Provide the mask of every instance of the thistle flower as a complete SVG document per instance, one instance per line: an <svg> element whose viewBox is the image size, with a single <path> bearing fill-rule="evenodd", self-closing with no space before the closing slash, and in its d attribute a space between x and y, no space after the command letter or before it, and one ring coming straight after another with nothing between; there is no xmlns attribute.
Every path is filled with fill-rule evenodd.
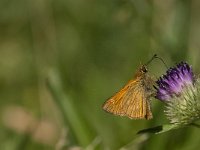
<svg viewBox="0 0 200 150"><path fill-rule="evenodd" d="M180 126L184 125L188 125L194 122L200 118L200 80L194 76L192 69L191 65L190 67L186 62L181 62L176 66L167 70L166 75L164 75L156 82L157 84L157 92L155 97L161 101L166 103L166 108L165 112L167 117L170 121L170 123Z"/></svg>

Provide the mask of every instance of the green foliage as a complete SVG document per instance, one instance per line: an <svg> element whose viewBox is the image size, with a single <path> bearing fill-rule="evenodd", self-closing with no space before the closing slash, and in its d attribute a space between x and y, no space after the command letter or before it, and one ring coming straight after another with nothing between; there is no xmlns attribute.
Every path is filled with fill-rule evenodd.
<svg viewBox="0 0 200 150"><path fill-rule="evenodd" d="M139 130L168 122L163 115L163 104L156 100L152 99L152 106L154 118L150 121L142 120L132 120L111 115L103 111L101 107L103 102L123 86L127 81L133 77L134 72L140 64L145 62L156 53L170 65L180 61L185 60L192 64L195 71L198 72L199 56L199 14L198 1L169 1L119 0L50 0L27 0L10 1L0 0L0 7L0 104L1 109L0 132L0 150L35 150L58 150L76 148L89 150L94 149L122 149L140 149L145 150L176 149L189 150L196 149L200 146L198 137L200 130L196 128L181 129L156 135L136 135ZM157 78L165 71L165 66L155 61L149 65L149 73Z"/></svg>

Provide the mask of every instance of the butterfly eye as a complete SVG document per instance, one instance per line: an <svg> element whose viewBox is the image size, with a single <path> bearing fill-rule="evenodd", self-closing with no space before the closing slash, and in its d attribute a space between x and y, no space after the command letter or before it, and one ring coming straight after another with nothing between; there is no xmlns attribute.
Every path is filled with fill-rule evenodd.
<svg viewBox="0 0 200 150"><path fill-rule="evenodd" d="M142 66L141 68L141 72L146 73L147 71L147 70L146 66Z"/></svg>
<svg viewBox="0 0 200 150"><path fill-rule="evenodd" d="M146 73L147 72L147 68L146 68L142 71Z"/></svg>

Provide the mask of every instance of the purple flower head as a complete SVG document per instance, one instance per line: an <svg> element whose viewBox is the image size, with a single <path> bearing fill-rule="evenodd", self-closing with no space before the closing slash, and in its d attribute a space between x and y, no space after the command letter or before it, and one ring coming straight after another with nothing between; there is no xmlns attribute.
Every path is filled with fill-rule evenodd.
<svg viewBox="0 0 200 150"><path fill-rule="evenodd" d="M181 62L176 66L167 70L166 75L163 75L160 79L156 81L158 87L155 89L157 89L156 98L161 100L163 101L168 100L174 95L179 95L182 91L185 86L189 85L193 85L194 81L194 75L191 66L190 66L185 62Z"/></svg>

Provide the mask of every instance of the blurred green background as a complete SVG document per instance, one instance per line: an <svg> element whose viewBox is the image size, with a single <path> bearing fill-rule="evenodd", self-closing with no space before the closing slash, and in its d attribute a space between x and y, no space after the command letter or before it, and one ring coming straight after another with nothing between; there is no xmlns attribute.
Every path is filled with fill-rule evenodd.
<svg viewBox="0 0 200 150"><path fill-rule="evenodd" d="M200 130L195 128L186 128L172 131L158 135L136 135L138 130L167 123L163 112L164 108L163 103L155 99L151 100L154 118L150 121L142 120L131 120L125 117L114 116L103 111L101 107L105 100L111 96L123 86L132 76L139 65L149 60L155 53L162 57L169 66L182 61L186 61L192 65L197 74L200 70L199 66L200 44L200 1L172 0L166 1L152 0L30 0L0 0L0 7L0 115L0 150L79 150L83 149L90 150L96 149L103 150L163 150L167 149L195 150L200 147ZM149 66L149 73L157 78L166 70L165 66L155 59Z"/></svg>

